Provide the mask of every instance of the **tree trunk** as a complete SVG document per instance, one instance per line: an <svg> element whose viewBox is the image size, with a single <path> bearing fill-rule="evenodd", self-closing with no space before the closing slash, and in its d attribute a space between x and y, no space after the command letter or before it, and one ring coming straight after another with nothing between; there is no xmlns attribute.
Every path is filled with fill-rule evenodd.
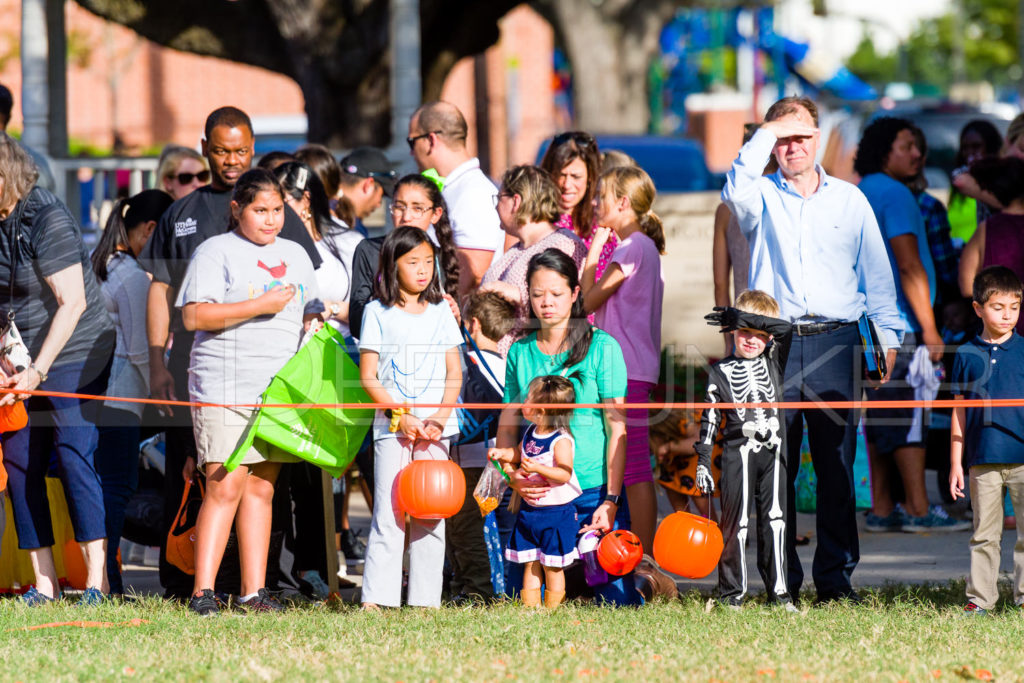
<svg viewBox="0 0 1024 683"><path fill-rule="evenodd" d="M572 68L573 96L577 127L595 132L642 133L647 131L650 118L648 102L647 75L651 61L657 53L660 32L679 3L668 0L605 0L601 3L590 0L535 0L534 5L556 28Z"/></svg>

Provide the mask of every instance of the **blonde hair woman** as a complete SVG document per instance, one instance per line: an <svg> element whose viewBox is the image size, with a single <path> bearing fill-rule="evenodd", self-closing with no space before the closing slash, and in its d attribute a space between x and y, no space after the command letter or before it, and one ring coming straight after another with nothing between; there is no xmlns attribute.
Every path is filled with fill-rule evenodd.
<svg viewBox="0 0 1024 683"><path fill-rule="evenodd" d="M157 187L171 195L174 200L180 199L199 187L209 183L211 176L206 159L195 150L187 147L176 145L168 145L162 152L158 163L157 176L158 182Z"/></svg>

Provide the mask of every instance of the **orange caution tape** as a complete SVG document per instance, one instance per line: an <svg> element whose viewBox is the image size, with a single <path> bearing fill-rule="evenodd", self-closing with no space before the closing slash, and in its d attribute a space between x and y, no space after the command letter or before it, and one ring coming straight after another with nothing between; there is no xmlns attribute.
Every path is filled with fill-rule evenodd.
<svg viewBox="0 0 1024 683"><path fill-rule="evenodd" d="M870 401L862 400L840 401L723 402L719 403L693 402L649 402L624 404L625 410L698 409L714 408L721 409L767 409L771 408L786 409L858 410L863 409L980 407L985 408L1024 407L1024 399L982 399L902 400ZM16 391L9 389L0 389L0 395L10 393L66 398L187 407L257 408L273 408L367 410L378 408L404 408L409 404L399 403L229 403L216 403L120 397L49 391ZM417 403L416 408L442 408L489 409L501 407L520 408L527 405L538 408L549 409L571 407L579 409L599 409L620 408L617 404L598 403L545 404L537 403Z"/></svg>
<svg viewBox="0 0 1024 683"><path fill-rule="evenodd" d="M22 627L8 630L21 630L28 631L61 627L92 628L135 627L150 623L148 620L136 618L125 622L81 621L55 622L31 626Z"/></svg>

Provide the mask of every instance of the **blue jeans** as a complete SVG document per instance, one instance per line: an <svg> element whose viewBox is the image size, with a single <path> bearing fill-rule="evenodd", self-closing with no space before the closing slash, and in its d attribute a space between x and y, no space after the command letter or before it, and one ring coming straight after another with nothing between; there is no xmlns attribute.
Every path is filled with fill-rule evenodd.
<svg viewBox="0 0 1024 683"><path fill-rule="evenodd" d="M20 549L30 550L53 546L55 542L45 481L52 454L56 456L76 541L82 543L106 537L102 484L94 466L94 454L98 439L97 425L101 401L32 395L27 402L29 425L18 431L1 435L5 464L9 479L8 486ZM98 375L95 367L77 363L56 366L50 369L48 380L39 386L40 390L101 395L106 391L110 365L109 359Z"/></svg>
<svg viewBox="0 0 1024 683"><path fill-rule="evenodd" d="M791 596L797 600L804 574L796 549L796 506L795 483L800 464L800 450L805 420L812 460L817 478L816 548L812 568L812 574L819 598L828 599L852 595L851 576L859 560L859 550L853 468L858 413L852 410L810 409L786 411L787 486L787 535L788 587ZM848 401L861 396L861 342L857 326L849 325L833 331L804 337L794 335L785 374L784 401Z"/></svg>
<svg viewBox="0 0 1024 683"><path fill-rule="evenodd" d="M622 577L618 577L606 584L589 589L585 581L581 563L576 563L566 570L567 597L577 597L588 594L591 589L596 603L605 603L615 606L639 606L644 604L642 596L636 589L632 572ZM604 499L608 490L603 486L586 489L572 502L576 510L578 524L582 527L590 523L594 512ZM511 494L510 489L497 510L497 520L503 555L509 541L516 516L507 512L506 506ZM522 586L523 565L505 561L506 594L512 597L517 595ZM622 495L622 504L618 511L613 525L615 529L630 529L630 515L625 495Z"/></svg>
<svg viewBox="0 0 1024 683"><path fill-rule="evenodd" d="M105 528L108 541L107 564L107 574L111 593L119 594L124 592L122 579L117 560L117 552L124 524L126 505L138 486L140 432L140 418L130 411L103 407L98 444L95 454L95 467L102 483L105 512Z"/></svg>

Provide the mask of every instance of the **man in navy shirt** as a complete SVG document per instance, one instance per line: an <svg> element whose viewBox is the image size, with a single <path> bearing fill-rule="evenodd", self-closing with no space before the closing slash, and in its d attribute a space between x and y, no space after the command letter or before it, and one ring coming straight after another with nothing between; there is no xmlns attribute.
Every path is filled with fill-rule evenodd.
<svg viewBox="0 0 1024 683"><path fill-rule="evenodd" d="M780 317L794 324L794 335L784 382L784 401L847 401L861 397L860 366L856 352L861 343L856 322L865 312L883 331L891 362L902 337L903 324L897 308L893 277L878 224L864 195L850 184L828 176L815 160L819 142L816 105L808 98L787 97L775 103L766 114L765 122L743 147L729 174L722 196L751 244L749 287L767 292L780 303ZM786 410L787 474L787 552L789 592L796 600L804 575L796 549L795 479L799 468L803 427L805 419L817 481L817 544L812 572L819 600L856 599L850 577L860 558L852 470L858 412L850 410ZM761 176L765 166L773 154L780 168L775 174Z"/></svg>
<svg viewBox="0 0 1024 683"><path fill-rule="evenodd" d="M194 333L186 331L173 304L192 255L204 240L228 231L232 190L237 180L252 164L254 139L251 121L244 112L234 107L221 107L210 114L206 121L202 148L211 168L211 183L174 202L163 215L139 257L140 264L153 275L148 298L146 323L149 342L150 392L153 399L188 400L188 365ZM165 504L163 538L172 523L182 495L184 483L178 474L190 460L194 465L195 447L190 412L187 408L168 408L161 410L174 421L166 430ZM285 206L285 223L279 236L298 242L304 248L316 268L323 261L297 213ZM168 597L186 598L191 594L192 579L167 562L162 547L160 567L161 582ZM166 365L164 355L170 342L170 352Z"/></svg>

